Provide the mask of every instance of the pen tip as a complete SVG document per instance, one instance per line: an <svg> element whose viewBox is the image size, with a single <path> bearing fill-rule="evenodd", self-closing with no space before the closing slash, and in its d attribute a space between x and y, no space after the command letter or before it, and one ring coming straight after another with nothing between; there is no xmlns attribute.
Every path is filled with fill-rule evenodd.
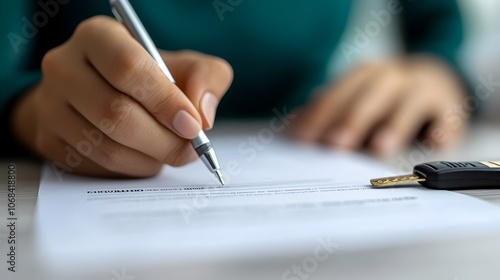
<svg viewBox="0 0 500 280"><path fill-rule="evenodd" d="M218 170L214 172L216 173L215 174L217 178L223 187L225 185L224 180L223 180L221 172Z"/></svg>

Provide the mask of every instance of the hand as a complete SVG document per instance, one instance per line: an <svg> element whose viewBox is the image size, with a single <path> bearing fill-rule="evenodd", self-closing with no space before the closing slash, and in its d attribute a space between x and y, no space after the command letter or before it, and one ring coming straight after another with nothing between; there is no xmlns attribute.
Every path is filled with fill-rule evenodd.
<svg viewBox="0 0 500 280"><path fill-rule="evenodd" d="M322 142L332 147L350 150L366 147L378 156L394 156L419 135L423 135L425 140L436 146L445 146L459 138L467 124L468 114L464 112L452 114L457 106L463 107L467 101L466 93L457 77L446 65L436 58L426 57L410 57L402 59L396 59L382 63L365 65L358 68L339 81L324 86L307 106L299 110L297 120L292 127L292 134L301 140L308 141Z"/></svg>
<svg viewBox="0 0 500 280"><path fill-rule="evenodd" d="M174 166L183 165L198 158L188 139L195 138L201 129L208 129L212 127L217 106L232 81L232 69L224 60L192 51L170 52L162 54L178 84L178 87L171 83L144 48L130 35L123 25L113 19L99 16L82 22L68 41L47 53L42 61L43 80L22 99L15 108L13 126L16 135L29 147L67 172L74 172L97 176L128 176L139 177L156 175L165 163Z"/></svg>

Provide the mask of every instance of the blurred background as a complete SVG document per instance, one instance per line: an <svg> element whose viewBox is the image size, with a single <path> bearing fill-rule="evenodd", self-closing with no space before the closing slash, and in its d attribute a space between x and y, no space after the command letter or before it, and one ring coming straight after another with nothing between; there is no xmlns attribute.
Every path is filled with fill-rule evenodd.
<svg viewBox="0 0 500 280"><path fill-rule="evenodd" d="M469 77L472 87L481 84L480 79L491 80L500 83L500 16L500 0L458 0L463 14L466 36L460 55L461 62ZM347 58L341 50L337 51L332 58L331 69L332 74L339 73L361 62L374 60L378 58L390 56L401 51L401 43L398 39L397 20L395 16L386 27L382 28L379 35L372 37L370 43L358 53ZM375 19L371 13L386 9L388 0L353 0L356 4L342 41L352 45L357 28L363 29L368 22ZM494 92L484 100L483 105L479 113L479 120L500 124L500 85L494 87Z"/></svg>
<svg viewBox="0 0 500 280"><path fill-rule="evenodd" d="M463 47L462 54L462 64L469 69L470 77L473 83L478 81L478 77L483 77L487 78L491 75L493 80L500 82L500 19L498 16L500 12L500 1L496 0L459 0L466 25L466 42ZM481 116L484 120L500 123L500 87L496 87L494 94L491 99L486 101Z"/></svg>

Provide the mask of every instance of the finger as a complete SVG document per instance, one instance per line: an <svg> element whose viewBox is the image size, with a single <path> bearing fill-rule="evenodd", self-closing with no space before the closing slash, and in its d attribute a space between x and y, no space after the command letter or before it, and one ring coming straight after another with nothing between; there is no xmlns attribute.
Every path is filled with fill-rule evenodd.
<svg viewBox="0 0 500 280"><path fill-rule="evenodd" d="M149 177L158 174L162 167L163 163L151 157L116 142L111 139L66 104L59 104L57 112L47 116L46 123L55 135L70 146L81 156L89 159L105 169L113 172L135 177Z"/></svg>
<svg viewBox="0 0 500 280"><path fill-rule="evenodd" d="M180 52L162 52L162 55L170 69L179 87L186 95L201 114L203 121L203 127L205 130L213 127L217 107L220 101L228 89L233 79L233 72L231 66L225 60L212 56L192 51L184 51Z"/></svg>
<svg viewBox="0 0 500 280"><path fill-rule="evenodd" d="M300 139L307 141L316 141L321 137L329 126L339 120L346 110L349 104L355 97L357 92L369 79L375 72L377 67L373 65L369 65L359 69L348 75L337 84L328 86L323 90L323 94L317 97L303 110L295 123L293 130L294 135Z"/></svg>
<svg viewBox="0 0 500 280"><path fill-rule="evenodd" d="M156 121L144 108L133 99L111 87L91 66L81 61L75 61L69 62L56 56L65 57L70 54L54 52L44 58L44 72L52 72L45 79L44 85L46 86L45 92L52 94L61 88L72 89L59 93L68 103L86 119L110 138L117 142L147 155L159 161L175 166L183 165L193 160L194 151L188 140L181 138ZM50 77L58 77L55 81L50 80ZM47 106L49 112L53 106ZM63 53L65 48L58 51Z"/></svg>
<svg viewBox="0 0 500 280"><path fill-rule="evenodd" d="M458 115L453 116L453 119L448 118L445 112L440 111L435 113L435 115L426 132L425 131L425 136L431 143L437 147L444 147L451 146L457 144L462 137L465 133L469 119L468 116Z"/></svg>
<svg viewBox="0 0 500 280"><path fill-rule="evenodd" d="M418 135L418 134L427 121L431 118L431 110L428 104L421 97L416 91L411 94L408 94L388 120L375 132L373 137L370 142L369 147L375 154L385 157L390 157L397 154Z"/></svg>
<svg viewBox="0 0 500 280"><path fill-rule="evenodd" d="M146 50L135 40L122 24L113 19L105 17L95 17L80 24L75 34L74 42L78 44L83 55L112 86L136 100L163 125L174 131L180 136L187 139L195 138L201 129L201 118L198 112L191 102L178 87L169 80Z"/></svg>
<svg viewBox="0 0 500 280"><path fill-rule="evenodd" d="M325 135L324 141L335 147L343 149L355 149L361 146L365 141L374 127L390 113L404 93L407 82L406 78L394 68L387 68L385 71L377 75L375 79L364 90L351 106L349 111L338 125L333 125Z"/></svg>
<svg viewBox="0 0 500 280"><path fill-rule="evenodd" d="M126 177L126 175L108 170L88 159L79 155L73 147L51 133L43 133L38 133L36 141L36 148L39 154L48 160L52 170L55 172L59 180L64 180L64 175L75 173L92 176L101 177L121 178Z"/></svg>

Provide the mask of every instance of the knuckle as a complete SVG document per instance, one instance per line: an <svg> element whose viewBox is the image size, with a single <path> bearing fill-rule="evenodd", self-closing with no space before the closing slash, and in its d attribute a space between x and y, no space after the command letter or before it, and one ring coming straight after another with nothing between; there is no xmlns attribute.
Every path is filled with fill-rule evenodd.
<svg viewBox="0 0 500 280"><path fill-rule="evenodd" d="M221 58L216 57L212 57L211 59L211 63L216 70L217 68L217 72L219 73L220 77L225 78L227 83L229 83L233 78L233 70L230 64L225 60Z"/></svg>
<svg viewBox="0 0 500 280"><path fill-rule="evenodd" d="M172 111L174 104L177 104L176 99L176 93L174 92L174 88L166 91L166 94L159 95L154 102L151 102L151 107L147 109L153 116L157 117L164 116L166 111L167 112L168 112Z"/></svg>
<svg viewBox="0 0 500 280"><path fill-rule="evenodd" d="M104 26L108 25L112 20L108 17L104 16L95 16L81 22L77 27L75 31L75 37L78 38L82 38L83 40L87 40L92 37L96 36L102 30Z"/></svg>
<svg viewBox="0 0 500 280"><path fill-rule="evenodd" d="M221 58L217 57L213 57L212 60L212 62L216 68L222 70L220 71L232 76L233 70L230 64L225 60Z"/></svg>
<svg viewBox="0 0 500 280"><path fill-rule="evenodd" d="M108 77L111 83L115 85L115 87L123 91L129 91L127 90L137 83L138 78L141 76L140 73L149 73L150 69L146 69L147 59L141 56L124 53L117 56L114 63L115 67Z"/></svg>
<svg viewBox="0 0 500 280"><path fill-rule="evenodd" d="M195 51L189 50L182 50L177 52L178 59L188 62L188 71L186 72L192 73L199 72L204 73L208 73L212 75L217 75L218 81L219 83L223 83L225 88L228 88L232 81L234 75L232 66L225 60L219 57L209 55Z"/></svg>
<svg viewBox="0 0 500 280"><path fill-rule="evenodd" d="M202 53L192 50L187 49L183 49L175 52L171 52L171 53L175 53L180 59L189 59L198 58L203 55Z"/></svg>
<svg viewBox="0 0 500 280"><path fill-rule="evenodd" d="M109 106L110 110L105 110L103 117L104 120L107 120L108 124L107 126L106 133L109 136L113 139L120 139L127 136L126 134L128 130L127 127L130 127L132 119L132 113L137 105L131 98L125 95L121 95Z"/></svg>
<svg viewBox="0 0 500 280"><path fill-rule="evenodd" d="M233 70L231 65L225 60L219 57L205 54L196 51L188 50L183 50L179 52L179 56L186 59L190 59L195 61L195 66L200 68L208 65L212 69L218 70L216 72L222 74L225 76L232 78L233 74Z"/></svg>
<svg viewBox="0 0 500 280"><path fill-rule="evenodd" d="M233 70L231 65L225 60L219 57L209 55L205 55L201 54L199 59L197 59L197 64L196 62L195 67L208 69L210 73L216 73L219 77L224 78L228 80L232 80L233 74Z"/></svg>
<svg viewBox="0 0 500 280"><path fill-rule="evenodd" d="M56 72L59 66L60 56L60 49L58 48L54 48L45 53L45 54L42 59L41 66L43 73L51 73Z"/></svg>

